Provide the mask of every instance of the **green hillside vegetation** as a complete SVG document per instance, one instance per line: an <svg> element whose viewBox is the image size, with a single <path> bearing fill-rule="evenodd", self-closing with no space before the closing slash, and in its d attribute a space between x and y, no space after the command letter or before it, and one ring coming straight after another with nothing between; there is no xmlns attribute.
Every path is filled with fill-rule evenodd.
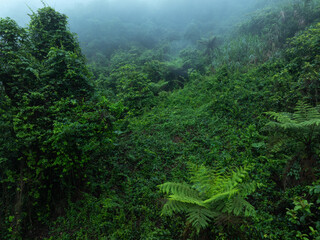
<svg viewBox="0 0 320 240"><path fill-rule="evenodd" d="M47 6L33 13L28 28L21 28L9 17L0 21L0 239L146 239L226 239L298 239L309 240L320 239L320 55L320 0L297 0L274 3L247 16L229 32L215 36L204 35L184 48L174 51L169 38L147 46L130 42L125 48L113 49L96 47L94 37L86 39L94 48L87 47L83 50L91 58L88 64L75 36L69 31L66 16Z"/></svg>

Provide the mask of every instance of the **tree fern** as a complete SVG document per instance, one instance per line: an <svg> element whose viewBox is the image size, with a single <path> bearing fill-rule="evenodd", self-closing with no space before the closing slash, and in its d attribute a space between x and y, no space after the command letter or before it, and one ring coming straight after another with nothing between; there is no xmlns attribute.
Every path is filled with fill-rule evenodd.
<svg viewBox="0 0 320 240"><path fill-rule="evenodd" d="M296 156L300 161L301 166L301 170L300 174L302 178L302 181L314 181L315 177L313 169L316 163L315 150L315 146L319 143L320 127L320 113L318 107L313 107L306 103L299 101L295 109L294 113L282 113L270 112L266 113L274 120L269 122L266 126L266 128L272 130L276 136L280 136L280 141L287 142L291 139L294 143L298 143L298 147L300 144L300 148L296 148Z"/></svg>
<svg viewBox="0 0 320 240"><path fill-rule="evenodd" d="M313 107L306 103L300 101L297 105L294 113L288 113L284 112L284 113L269 112L265 113L271 117L271 118L275 120L268 123L267 126L274 128L293 130L310 130L310 127L319 126L320 124L320 115L319 110L317 107Z"/></svg>
<svg viewBox="0 0 320 240"><path fill-rule="evenodd" d="M174 213L186 213L187 219L197 231L199 233L201 229L206 228L212 220L218 221L221 215L226 215L243 216L247 217L255 215L254 207L245 198L250 194L255 191L256 187L255 182L247 182L248 168L239 168L228 173L224 173L220 170L207 167L190 164L189 169L191 176L190 180L193 184L168 182L159 186L161 192L169 194L167 203L164 206L162 210L162 214L171 216Z"/></svg>
<svg viewBox="0 0 320 240"><path fill-rule="evenodd" d="M295 139L301 142L309 149L311 144L313 143L320 132L320 113L318 107L313 107L306 103L300 101L297 105L294 113L285 113L267 112L267 114L275 121L271 121L265 126L271 130L275 130Z"/></svg>

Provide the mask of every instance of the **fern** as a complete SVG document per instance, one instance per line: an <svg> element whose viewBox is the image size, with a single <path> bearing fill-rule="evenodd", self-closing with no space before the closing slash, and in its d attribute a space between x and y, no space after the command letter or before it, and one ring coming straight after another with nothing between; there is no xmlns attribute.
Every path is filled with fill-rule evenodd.
<svg viewBox="0 0 320 240"><path fill-rule="evenodd" d="M285 113L267 112L266 114L270 116L274 121L270 121L266 126L268 128L284 134L293 138L301 142L306 146L310 145L315 139L320 132L320 113L318 107L313 107L306 103L300 101L297 105L294 113Z"/></svg>
<svg viewBox="0 0 320 240"><path fill-rule="evenodd" d="M187 219L197 231L198 234L202 228L204 228L208 226L208 222L210 222L212 218L213 218L216 216L214 212L213 212L209 209L198 206L193 206L189 208L187 214L188 218Z"/></svg>
<svg viewBox="0 0 320 240"><path fill-rule="evenodd" d="M320 125L320 114L318 108L314 107L312 107L309 105L305 103L300 101L297 105L294 113L285 113L267 112L266 114L270 116L271 118L275 120L268 123L267 126L271 127L272 128L277 128L285 130L309 130L311 126L312 127Z"/></svg>
<svg viewBox="0 0 320 240"><path fill-rule="evenodd" d="M265 126L275 132L275 136L280 137L278 143L281 142L278 146L282 146L280 145L291 140L295 143L298 144L299 148L295 147L296 154L296 158L299 159L301 169L300 173L301 181L309 181L310 183L314 181L316 177L314 173L314 167L316 163L316 154L317 144L319 143L320 127L320 113L318 107L313 107L306 103L299 101L295 109L294 113L280 113L270 112L266 113L275 121L271 121Z"/></svg>
<svg viewBox="0 0 320 240"><path fill-rule="evenodd" d="M167 182L159 186L161 192L169 194L167 203L163 206L162 214L172 216L173 213L184 213L187 215L187 219L197 231L198 234L202 228L206 228L213 219L217 224L221 216L231 215L247 217L255 215L254 207L247 201L245 199L248 195L254 192L256 188L255 182L247 182L248 170L246 167L237 169L228 173L224 173L220 170L211 168L201 165L201 166L190 164L188 165L191 176L190 180L192 184Z"/></svg>
<svg viewBox="0 0 320 240"><path fill-rule="evenodd" d="M186 203L177 201L169 200L164 206L162 210L162 215L166 215L170 216L174 213L177 213L186 212L191 205L187 204Z"/></svg>
<svg viewBox="0 0 320 240"><path fill-rule="evenodd" d="M174 195L178 194L178 192L180 196L189 196L194 197L198 196L198 192L190 187L188 184L180 183L176 183L168 182L159 186L161 191L168 194L171 193Z"/></svg>

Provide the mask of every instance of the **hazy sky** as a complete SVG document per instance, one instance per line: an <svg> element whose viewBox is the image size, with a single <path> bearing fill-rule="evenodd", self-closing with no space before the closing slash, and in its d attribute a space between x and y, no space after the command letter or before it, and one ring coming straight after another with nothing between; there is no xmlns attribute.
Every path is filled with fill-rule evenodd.
<svg viewBox="0 0 320 240"><path fill-rule="evenodd" d="M0 17L4 18L5 17L10 17L17 21L20 25L29 21L29 18L27 14L30 13L29 7L34 11L43 6L43 5L40 0L0 0ZM71 8L77 4L83 4L89 1L87 0L45 0L44 2L51 6L60 11L63 11L69 8Z"/></svg>
<svg viewBox="0 0 320 240"><path fill-rule="evenodd" d="M267 0L44 0L45 3L59 11L67 14L71 12L73 8L78 8L82 6L91 5L94 3L97 8L102 5L110 5L110 8L121 9L128 11L136 9L148 9L145 12L151 13L159 10L162 11L173 11L172 9L183 11L184 7L193 5L197 7L202 6L204 10L213 6L232 6L235 8L243 8L243 6L252 4L254 2L265 1ZM10 17L17 21L19 25L23 25L29 21L28 13L30 13L29 7L34 11L43 6L40 0L0 0L0 17Z"/></svg>
<svg viewBox="0 0 320 240"><path fill-rule="evenodd" d="M0 17L10 17L16 20L20 24L28 19L27 13L30 13L29 6L33 11L43 6L41 0L0 0ZM97 2L97 0L44 0L45 3L59 11L66 11L71 9L80 5L87 5L88 3ZM153 8L157 8L160 2L164 2L167 0L104 0L104 2L108 2L114 5L116 4L120 6L125 6L134 3L138 5L142 4L149 7Z"/></svg>

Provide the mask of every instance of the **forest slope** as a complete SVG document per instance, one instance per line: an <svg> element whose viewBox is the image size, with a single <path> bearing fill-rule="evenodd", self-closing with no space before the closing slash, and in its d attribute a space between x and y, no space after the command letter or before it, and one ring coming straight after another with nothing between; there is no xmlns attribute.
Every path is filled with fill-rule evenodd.
<svg viewBox="0 0 320 240"><path fill-rule="evenodd" d="M1 199L1 217L6 220L0 223L1 239L242 239L316 239L320 238L319 127L319 84L320 65L319 56L320 44L319 1L295 1L259 12L222 40L215 37L204 39L199 44L175 54L163 42L151 48L133 45L124 50L115 50L112 55L92 54L93 63L86 67L77 42L65 27L66 17L47 7L33 14L30 29L22 29L9 19L3 19L0 26L1 60L3 64L0 74L0 111L2 115L0 126L4 134L0 137ZM243 168L248 172L232 182L254 183L257 187L241 196L255 208L255 214L240 216L231 211L206 219L209 223L204 229L193 228L188 214L164 215L160 213L169 196L161 194L158 186L167 182L202 183L219 176L229 176L230 171ZM58 18L56 28L64 27L55 35L49 34L41 21L47 16ZM190 164L200 168L198 176L188 168ZM193 191L203 192L203 184L194 184ZM24 34L30 37L29 45L24 42ZM32 92L26 88L26 83L31 84ZM43 118L36 117L38 112L43 113ZM41 41L37 41L36 36L42 36Z"/></svg>

